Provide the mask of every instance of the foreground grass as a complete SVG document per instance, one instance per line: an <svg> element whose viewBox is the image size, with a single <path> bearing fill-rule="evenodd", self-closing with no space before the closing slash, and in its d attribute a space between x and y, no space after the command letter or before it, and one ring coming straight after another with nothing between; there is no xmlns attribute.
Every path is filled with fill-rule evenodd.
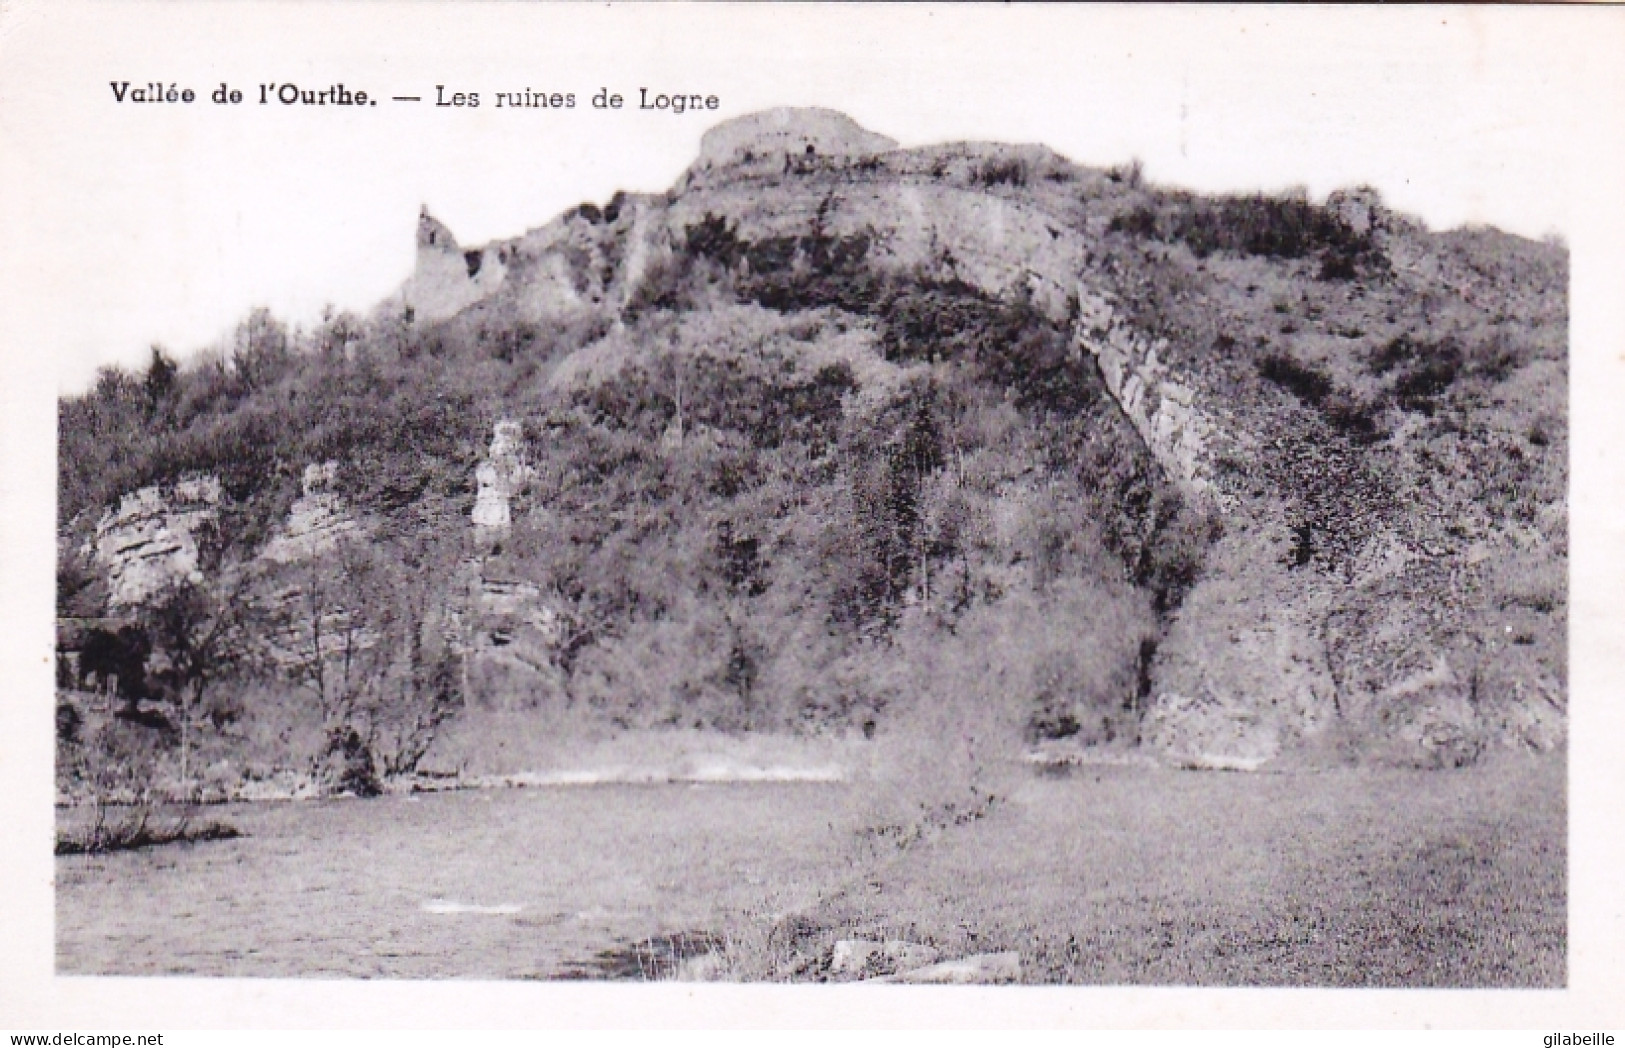
<svg viewBox="0 0 1625 1048"><path fill-rule="evenodd" d="M97 806L86 825L58 828L54 849L56 855L102 854L171 844L233 839L242 835L238 828L221 820L194 822L186 815L156 822L150 809L141 808L109 820L106 807Z"/></svg>
<svg viewBox="0 0 1625 1048"><path fill-rule="evenodd" d="M1566 934L1565 766L1562 759L1530 757L1454 772L1358 770L1246 775L1103 768L1079 770L1070 777L1009 782L1007 796L982 819L950 827L888 854L880 852L852 880L827 892L815 906L772 921L738 923L726 936L731 968L739 979L827 979L831 947L841 937L896 938L933 945L949 957L996 950L1020 951L1024 981L1040 983L1457 987L1563 986Z"/></svg>

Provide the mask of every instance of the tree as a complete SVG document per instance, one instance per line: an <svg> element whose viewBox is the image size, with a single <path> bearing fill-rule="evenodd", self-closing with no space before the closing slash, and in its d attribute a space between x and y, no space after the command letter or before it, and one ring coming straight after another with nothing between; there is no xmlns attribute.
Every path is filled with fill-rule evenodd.
<svg viewBox="0 0 1625 1048"><path fill-rule="evenodd" d="M412 772L429 748L440 725L460 706L463 696L461 654L453 636L455 591L448 574L458 561L436 541L409 534L373 536L371 543L345 542L333 551L300 564L282 610L281 634L289 640L282 660L290 677L316 697L327 742L327 758L337 764L337 789L364 796L381 792L379 777Z"/></svg>
<svg viewBox="0 0 1625 1048"><path fill-rule="evenodd" d="M365 336L365 324L351 312L336 312L330 304L323 310L321 323L313 337L316 355L326 362L346 360L352 345L360 342Z"/></svg>
<svg viewBox="0 0 1625 1048"><path fill-rule="evenodd" d="M148 417L159 415L175 393L179 368L175 361L167 355L161 346L154 344L151 348L151 359L142 381L147 403Z"/></svg>
<svg viewBox="0 0 1625 1048"><path fill-rule="evenodd" d="M382 567L370 547L347 541L331 552L298 564L296 585L287 595L282 633L291 640L285 662L290 677L315 696L327 747L326 757L339 761L338 788L364 796L380 792L369 748L365 746L362 717L372 693L382 686L387 670L388 648L381 634L388 632L387 581L382 578Z"/></svg>
<svg viewBox="0 0 1625 1048"><path fill-rule="evenodd" d="M167 693L175 708L180 734L180 773L183 795L191 796L190 759L194 724L209 686L234 663L233 654L241 650L237 635L242 605L238 582L224 578L212 584L184 578L171 584L139 612L139 625L152 646L149 675Z"/></svg>
<svg viewBox="0 0 1625 1048"><path fill-rule="evenodd" d="M401 670L395 675L393 692L375 711L369 723L369 743L386 775L413 772L436 736L438 729L465 702L466 648L459 627L468 609L456 606L457 587L450 576L460 567L460 543L436 539L434 530L420 533L394 547L400 574L392 589L395 601L395 645Z"/></svg>
<svg viewBox="0 0 1625 1048"><path fill-rule="evenodd" d="M921 500L927 481L944 463L941 435L928 398L921 398L901 444L889 459L891 513L895 528L894 541L896 561L893 571L898 588L906 584L910 575L915 577L923 595L929 595L929 569L924 530L921 526Z"/></svg>
<svg viewBox="0 0 1625 1048"><path fill-rule="evenodd" d="M836 583L845 593L842 602L860 626L887 630L894 624L901 599L916 585L921 596L929 593L928 535L922 523L922 503L929 481L944 464L941 434L928 397L922 397L899 436L869 463L860 460L847 464L853 509L854 551L861 551L853 576Z"/></svg>
<svg viewBox="0 0 1625 1048"><path fill-rule="evenodd" d="M235 329L231 342L231 362L237 374L246 387L253 389L261 388L281 377L291 360L287 328L264 307L256 307Z"/></svg>

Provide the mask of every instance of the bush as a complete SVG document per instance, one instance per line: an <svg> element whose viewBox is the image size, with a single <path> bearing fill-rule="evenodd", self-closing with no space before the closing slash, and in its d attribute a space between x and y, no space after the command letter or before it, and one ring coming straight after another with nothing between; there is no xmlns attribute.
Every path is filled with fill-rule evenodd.
<svg viewBox="0 0 1625 1048"><path fill-rule="evenodd" d="M997 157L984 160L976 167L973 177L975 183L988 187L999 185L1008 185L1019 188L1027 185L1031 176L1031 163L1022 157Z"/></svg>
<svg viewBox="0 0 1625 1048"><path fill-rule="evenodd" d="M1355 232L1329 209L1294 195L1249 194L1212 198L1181 192L1156 193L1151 202L1137 204L1115 216L1109 226L1110 231L1186 245L1197 257L1226 253L1281 259L1320 258L1319 279L1348 279L1384 271L1387 264L1369 231Z"/></svg>
<svg viewBox="0 0 1625 1048"><path fill-rule="evenodd" d="M1439 399L1450 389L1464 370L1465 360L1462 348L1456 340L1448 337L1435 343L1420 343L1403 336L1390 341L1374 353L1368 361L1368 370L1379 376L1397 372L1390 386L1400 405L1407 410L1432 416ZM1492 359L1491 368L1499 363Z"/></svg>
<svg viewBox="0 0 1625 1048"><path fill-rule="evenodd" d="M642 617L623 623L615 636L604 638L582 653L570 682L570 697L620 727L713 727L727 729L767 726L759 711L752 709L733 661L736 627L716 603L690 598L660 617Z"/></svg>
<svg viewBox="0 0 1625 1048"><path fill-rule="evenodd" d="M114 821L108 821L106 808L99 804L94 807L91 825L77 830L58 830L54 851L55 855L102 854L170 844L234 839L244 835L236 826L221 820L206 820L195 824L187 815L168 822L154 822L151 809L143 806Z"/></svg>
<svg viewBox="0 0 1625 1048"><path fill-rule="evenodd" d="M1328 375L1285 354L1270 354L1260 360L1258 368L1261 377L1287 390L1299 399L1311 405L1318 405L1333 391L1333 383Z"/></svg>
<svg viewBox="0 0 1625 1048"><path fill-rule="evenodd" d="M1137 700L1141 643L1155 633L1155 621L1144 595L1102 584L1066 580L1055 583L1044 597L1019 592L970 610L949 629L918 613L905 616L889 649L871 665L871 687L890 697L876 737L886 758L882 776L891 783L887 801L892 809L975 804L998 787L1028 742L1064 734L1090 745L1135 741L1138 728Z"/></svg>
<svg viewBox="0 0 1625 1048"><path fill-rule="evenodd" d="M1144 182L1144 167L1142 161L1138 158L1134 158L1125 164L1115 165L1107 171L1107 179L1113 183L1122 185L1130 189L1140 189Z"/></svg>
<svg viewBox="0 0 1625 1048"><path fill-rule="evenodd" d="M1360 444L1373 444L1384 436L1378 420L1379 407L1363 401L1345 391L1337 390L1322 403L1322 414L1334 429Z"/></svg>
<svg viewBox="0 0 1625 1048"><path fill-rule="evenodd" d="M1452 387L1461 370L1460 359L1455 357L1440 357L1416 365L1406 370L1394 384L1394 391L1401 405L1409 410L1428 415L1433 414L1438 399Z"/></svg>

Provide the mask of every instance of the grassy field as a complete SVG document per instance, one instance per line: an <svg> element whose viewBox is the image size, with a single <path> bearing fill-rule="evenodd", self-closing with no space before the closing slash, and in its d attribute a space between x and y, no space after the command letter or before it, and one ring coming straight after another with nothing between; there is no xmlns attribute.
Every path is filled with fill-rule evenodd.
<svg viewBox="0 0 1625 1048"><path fill-rule="evenodd" d="M1565 768L1561 759L1510 759L1454 773L1356 769L1264 774L1199 773L1124 766L1076 767L1064 776L1011 768L990 783L998 799L884 823L902 809L876 803L873 784L608 785L228 806L219 812L247 834L241 839L57 859L58 969L64 973L391 977L644 978L671 976L685 957L710 954L691 974L747 980L825 980L834 942L849 937L900 938L935 946L947 958L988 950L1018 950L1025 982L1234 985L1559 986L1566 976Z"/></svg>
<svg viewBox="0 0 1625 1048"><path fill-rule="evenodd" d="M1001 950L1020 951L1025 981L1106 984L1378 986L1561 986L1565 981L1566 926L1565 768L1561 759L1510 759L1455 772L1349 770L1247 775L1117 767L1077 768L1067 777L1020 781L988 815L895 850L811 910L759 933L740 958L752 977L821 978L833 941L842 937L898 938L935 945L946 956Z"/></svg>

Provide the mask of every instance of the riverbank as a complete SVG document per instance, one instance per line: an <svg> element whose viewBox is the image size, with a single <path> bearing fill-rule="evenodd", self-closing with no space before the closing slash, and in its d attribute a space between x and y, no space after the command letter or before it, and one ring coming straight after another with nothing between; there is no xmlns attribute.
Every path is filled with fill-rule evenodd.
<svg viewBox="0 0 1625 1048"><path fill-rule="evenodd" d="M631 784L842 782L871 775L882 748L860 736L725 733L712 730L622 730L540 723L537 715L476 712L454 724L413 773L379 777L384 794L398 795L469 790ZM301 801L341 795L315 759L292 767L218 753L201 767L187 790L167 762L154 762L157 771L141 789L126 784L96 793L58 791L57 806L66 808L190 801L211 806L238 802Z"/></svg>
<svg viewBox="0 0 1625 1048"><path fill-rule="evenodd" d="M868 782L609 784L222 806L242 839L58 860L58 970L65 974L544 978L698 977L750 981L824 981L886 975L884 968L837 965L838 944L867 941L925 946L943 962L1016 954L1015 980L1033 983L1386 986L1561 986L1565 982L1567 881L1565 763L1549 756L1506 758L1491 766L1434 772L1359 768L1246 775L1105 764L1043 773L1010 764L982 807L881 806ZM913 832L876 832L901 814Z"/></svg>

